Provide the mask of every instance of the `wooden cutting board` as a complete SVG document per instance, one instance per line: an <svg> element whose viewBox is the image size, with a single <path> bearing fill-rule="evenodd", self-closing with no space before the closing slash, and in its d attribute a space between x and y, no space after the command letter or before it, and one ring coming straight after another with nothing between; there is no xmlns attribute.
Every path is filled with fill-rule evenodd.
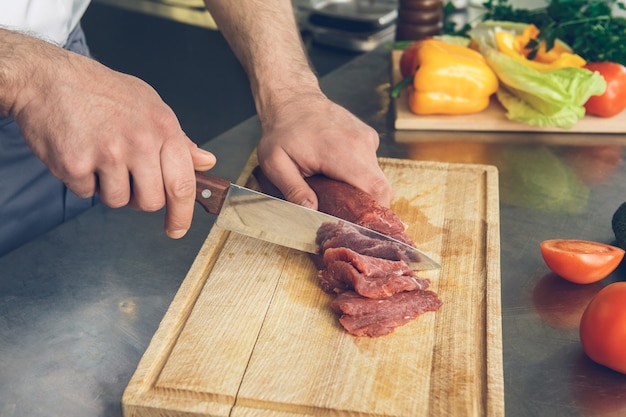
<svg viewBox="0 0 626 417"><path fill-rule="evenodd" d="M416 115L409 110L407 98L408 94L405 88L398 98L394 99L394 108L395 116L394 127L398 130L424 130L447 131L470 131L530 132L585 133L626 134L626 110L612 118L603 118L591 116L586 116L582 119L571 129L564 129L553 127L539 127L509 120L505 116L506 111L494 97L488 108L481 112L468 115ZM397 84L402 78L399 67L400 57L403 51L393 50L391 54L392 86Z"/></svg>
<svg viewBox="0 0 626 417"><path fill-rule="evenodd" d="M260 241L213 227L148 347L122 398L124 416L221 416L243 417L262 416L297 417L308 416L383 416L402 417L425 416L504 416L500 294L499 210L497 172L492 166L381 159L380 163L397 193L392 208L408 225L408 232L420 248L442 264L442 269L422 272L444 303L439 311L425 314L387 336L376 338L358 338L347 334L327 305L332 298L318 287L315 267L307 254ZM258 187L250 174L257 162L253 155L237 183Z"/></svg>

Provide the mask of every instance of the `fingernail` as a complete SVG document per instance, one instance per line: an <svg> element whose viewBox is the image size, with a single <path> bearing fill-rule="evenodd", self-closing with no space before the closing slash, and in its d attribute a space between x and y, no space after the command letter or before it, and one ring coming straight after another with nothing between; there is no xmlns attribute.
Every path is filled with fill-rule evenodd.
<svg viewBox="0 0 626 417"><path fill-rule="evenodd" d="M306 199L299 204L304 207L312 209L314 206L312 201L308 199Z"/></svg>
<svg viewBox="0 0 626 417"><path fill-rule="evenodd" d="M168 230L167 234L170 238L174 239L178 239L182 237L186 234L186 230L180 229L176 229L178 230Z"/></svg>

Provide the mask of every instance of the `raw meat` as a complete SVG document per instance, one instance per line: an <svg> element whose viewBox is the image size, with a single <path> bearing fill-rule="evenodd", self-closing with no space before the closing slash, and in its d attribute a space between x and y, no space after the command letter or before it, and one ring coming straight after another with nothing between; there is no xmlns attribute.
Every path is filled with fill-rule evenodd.
<svg viewBox="0 0 626 417"><path fill-rule="evenodd" d="M330 306L336 313L341 314L339 320L343 327L352 335L375 337L386 335L393 332L395 328L404 325L419 315L429 311L436 311L442 304L434 291L415 290L398 293L388 298L377 300L363 297L352 291L343 292L331 301Z"/></svg>
<svg viewBox="0 0 626 417"><path fill-rule="evenodd" d="M316 243L320 246L320 255L314 258L321 288L327 293L338 294L330 303L330 307L340 315L339 322L351 335L376 337L392 333L396 327L404 325L423 313L437 310L442 304L436 293L427 289L430 283L427 279L419 278L409 266L409 256L402 246L392 241L384 241L363 233L346 223L325 223L317 231ZM405 232L406 226L392 210L381 206L369 195L347 184L318 175L305 179L318 196L320 211L378 232L415 247L413 242ZM283 197L257 167L255 175L263 191L277 197Z"/></svg>
<svg viewBox="0 0 626 417"><path fill-rule="evenodd" d="M317 175L304 179L318 196L318 210L342 219L376 231L413 246L413 242L405 232L406 226L391 209L382 206L368 194L346 183L334 180L324 176Z"/></svg>
<svg viewBox="0 0 626 417"><path fill-rule="evenodd" d="M322 289L329 293L340 293L353 288L359 295L369 298L377 299L386 298L399 292L427 288L429 284L428 280L417 277L404 261L395 261L363 255L345 247L331 248L324 251L323 258L325 269L321 270L318 275Z"/></svg>
<svg viewBox="0 0 626 417"><path fill-rule="evenodd" d="M331 248L347 247L361 254L376 257L397 261L402 260L408 263L413 260L412 252L407 251L404 246L390 240L383 240L363 234L357 229L346 223L324 223L317 231L316 243L320 246L320 254Z"/></svg>
<svg viewBox="0 0 626 417"><path fill-rule="evenodd" d="M382 206L368 194L344 182L333 180L322 175L316 175L304 179L318 196L318 210L342 219L359 225L391 237L414 247L414 243L405 232L406 226L391 209ZM255 167L253 173L263 192L278 198L284 198L281 192L272 184L259 167Z"/></svg>

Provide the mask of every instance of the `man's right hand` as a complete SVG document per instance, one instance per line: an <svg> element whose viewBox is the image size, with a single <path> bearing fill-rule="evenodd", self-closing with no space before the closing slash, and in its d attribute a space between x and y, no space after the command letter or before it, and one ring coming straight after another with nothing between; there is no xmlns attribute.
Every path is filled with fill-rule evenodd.
<svg viewBox="0 0 626 417"><path fill-rule="evenodd" d="M0 101L0 108L16 120L26 141L36 155L46 164L50 171L80 197L90 197L97 192L104 203L112 207L130 206L142 211L155 211L167 205L165 230L169 237L178 238L184 235L190 226L194 208L195 194L195 170L208 170L216 164L214 155L197 147L184 133L174 113L148 84L135 77L114 71L89 58L64 50L46 42L0 29L0 48L11 48L3 55L5 63L0 65L0 87L9 86Z"/></svg>

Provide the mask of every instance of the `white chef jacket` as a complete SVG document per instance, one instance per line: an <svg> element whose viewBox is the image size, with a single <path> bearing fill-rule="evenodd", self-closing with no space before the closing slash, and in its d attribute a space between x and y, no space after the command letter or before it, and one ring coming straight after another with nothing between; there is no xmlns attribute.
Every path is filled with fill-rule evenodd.
<svg viewBox="0 0 626 417"><path fill-rule="evenodd" d="M70 32L76 27L89 4L90 0L0 0L0 26L9 29L23 31L62 46L67 42Z"/></svg>

